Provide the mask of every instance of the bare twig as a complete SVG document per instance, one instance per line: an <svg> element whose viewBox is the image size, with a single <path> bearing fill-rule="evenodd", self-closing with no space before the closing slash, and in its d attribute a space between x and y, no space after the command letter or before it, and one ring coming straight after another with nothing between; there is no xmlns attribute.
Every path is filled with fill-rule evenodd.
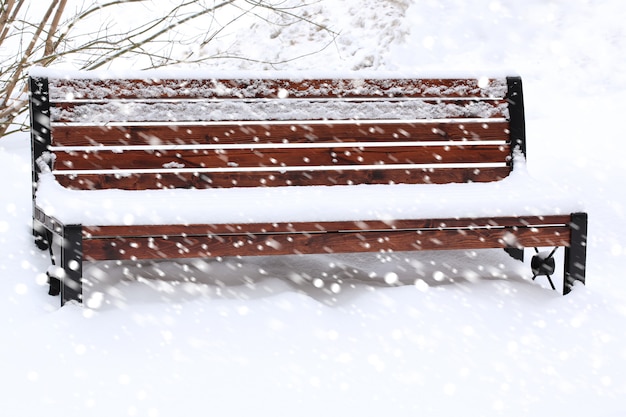
<svg viewBox="0 0 626 417"><path fill-rule="evenodd" d="M93 69L105 67L121 59L133 59L137 66L152 68L184 63L197 64L216 59L237 59L276 65L319 52L333 42L337 34L298 9L307 6L312 3L289 4L270 0L214 0L210 6L204 0L181 0L158 16L154 15L139 22L130 30L121 26L113 19L106 19L100 24L104 11L111 10L115 15L124 12L124 8L143 3L146 7L155 6L156 0L84 0L87 4L68 16L69 2L65 0L52 0L42 3L48 7L41 9L31 8L29 0L0 0L0 137L25 126L13 125L27 110L27 69L33 65L47 66L61 60L69 62L79 69ZM228 27L244 16L250 16L276 26L289 25L296 22L303 22L330 33L333 39L321 49L278 62L255 60L248 57L226 53L204 56L200 53L205 46L216 39ZM207 15L212 16L204 31L195 32L187 30L194 22ZM236 12L234 16L224 13L225 21L221 23L221 9L229 9ZM281 18L273 19L262 10L268 11Z"/></svg>
<svg viewBox="0 0 626 417"><path fill-rule="evenodd" d="M14 91L18 84L27 66L28 59L33 52L41 35L47 23L55 8L57 7L59 0L53 0L31 39L30 43L23 53L12 76L2 91L4 95L0 104L0 120L6 119L15 111L13 107L24 105L24 99L18 99L14 105L7 105L13 95ZM23 85L20 92L25 92L25 85ZM2 130L0 130L0 134L3 134Z"/></svg>
<svg viewBox="0 0 626 417"><path fill-rule="evenodd" d="M234 2L236 0L227 0L217 5L200 11L173 23L140 41L131 43L131 45L121 50L109 57L89 67L88 69L95 69L100 67L123 55L127 54L152 41L175 28L176 27L201 16L205 15Z"/></svg>
<svg viewBox="0 0 626 417"><path fill-rule="evenodd" d="M59 23L64 11L65 7L67 3L67 0L60 0L54 16L52 21L48 30L48 35L45 42L45 46L44 55L48 56L52 56L54 52L55 48L54 39L53 37L58 28Z"/></svg>

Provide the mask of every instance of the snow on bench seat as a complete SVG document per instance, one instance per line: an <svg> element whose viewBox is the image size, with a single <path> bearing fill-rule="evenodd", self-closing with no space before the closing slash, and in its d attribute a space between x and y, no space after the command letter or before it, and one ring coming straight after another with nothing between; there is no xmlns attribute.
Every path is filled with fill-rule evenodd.
<svg viewBox="0 0 626 417"><path fill-rule="evenodd" d="M41 175L36 202L45 212L66 224L78 224L100 226L115 225L197 224L212 223L221 224L236 223L311 222L361 220L385 220L416 218L442 218L555 215L580 211L583 207L578 197L546 182L537 181L528 174L523 156L517 155L512 173L501 181L469 184L374 184L326 186L294 186L255 188L179 189L144 190L72 190L62 187L51 174Z"/></svg>

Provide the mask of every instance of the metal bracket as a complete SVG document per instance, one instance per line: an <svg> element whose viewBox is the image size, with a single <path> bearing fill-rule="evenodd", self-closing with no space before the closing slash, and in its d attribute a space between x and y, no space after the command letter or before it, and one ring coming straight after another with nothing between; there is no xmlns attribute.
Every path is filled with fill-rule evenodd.
<svg viewBox="0 0 626 417"><path fill-rule="evenodd" d="M511 247L507 247L503 249L508 255L512 257L512 258L522 262L524 261L524 250L523 248Z"/></svg>
<svg viewBox="0 0 626 417"><path fill-rule="evenodd" d="M553 275L556 269L554 255L558 247L556 247L550 252L539 252L538 248L534 247L536 253L537 254L533 256L531 262L531 269L533 273L533 281L538 276L546 276L553 290L557 290L550 276Z"/></svg>

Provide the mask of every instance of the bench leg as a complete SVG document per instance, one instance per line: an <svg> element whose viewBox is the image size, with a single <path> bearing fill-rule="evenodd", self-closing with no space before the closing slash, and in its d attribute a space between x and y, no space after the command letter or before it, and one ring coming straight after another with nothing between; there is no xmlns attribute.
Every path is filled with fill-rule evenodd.
<svg viewBox="0 0 626 417"><path fill-rule="evenodd" d="M587 233L588 218L587 213L574 213L571 217L570 228L571 226L571 237L570 246L565 249L565 273L563 287L563 295L568 294L576 280L585 283L586 261Z"/></svg>
<svg viewBox="0 0 626 417"><path fill-rule="evenodd" d="M33 234L36 246L41 250L48 250L50 256L51 266L46 273L48 280L49 288L48 295L55 296L60 294L61 281L58 276L57 278L58 272L55 267L57 263L57 259L55 256L53 248L54 242L54 233L46 228L40 223L34 220L33 227Z"/></svg>
<svg viewBox="0 0 626 417"><path fill-rule="evenodd" d="M53 248L54 240L54 235L52 231L45 229L45 238L44 242L46 243L49 253L52 267L48 269L47 273L49 286L49 290L48 294L52 296L56 296L60 294L61 288L61 282L59 278L55 274L57 259L54 254Z"/></svg>
<svg viewBox="0 0 626 417"><path fill-rule="evenodd" d="M43 251L48 250L51 244L51 233L42 225L39 222L35 221L33 223L33 228L32 232L34 237L35 243L38 248Z"/></svg>
<svg viewBox="0 0 626 417"><path fill-rule="evenodd" d="M61 307L68 301L75 300L82 303L82 262L83 258L82 245L82 227L79 225L71 225L63 227L63 238L61 248L61 267L64 271L61 288Z"/></svg>

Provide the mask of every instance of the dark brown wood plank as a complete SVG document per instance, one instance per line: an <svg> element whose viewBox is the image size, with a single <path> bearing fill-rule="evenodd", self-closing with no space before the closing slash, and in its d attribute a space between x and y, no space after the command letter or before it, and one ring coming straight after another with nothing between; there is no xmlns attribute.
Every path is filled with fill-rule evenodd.
<svg viewBox="0 0 626 417"><path fill-rule="evenodd" d="M57 102L78 99L129 99L153 97L191 99L204 98L293 98L306 97L310 98L357 97L369 98L374 97L495 97L503 98L506 92L506 78L493 78L488 80L483 89L479 85L479 80L471 78L447 79L329 79L202 79L66 79L58 78L50 80L51 100Z"/></svg>
<svg viewBox="0 0 626 417"><path fill-rule="evenodd" d="M139 169L192 168L221 168L230 169L250 167L300 167L304 170L308 167L326 166L367 165L430 164L457 163L506 163L511 153L509 146L489 145L474 145L470 142L461 146L431 146L411 147L407 146L387 147L335 147L331 145L327 148L302 148L248 149L221 149L154 151L127 151L121 152L101 151L85 152L81 151L63 152L56 152L55 170L86 170Z"/></svg>
<svg viewBox="0 0 626 417"><path fill-rule="evenodd" d="M133 190L172 188L196 188L200 189L215 188L272 186L303 185L337 185L401 183L408 184L435 184L497 181L509 175L511 168L507 166L494 168L477 168L465 169L461 168L421 169L412 170L400 169L325 171L256 172L212 173L195 174L191 173L165 174L136 174L125 176L98 174L68 175L56 175L56 179L63 186L74 189L104 189L113 188Z"/></svg>
<svg viewBox="0 0 626 417"><path fill-rule="evenodd" d="M424 231L399 231L395 230L334 233L255 235L251 234L218 236L185 236L123 239L117 238L87 239L82 242L85 260L186 258L228 256L246 256L269 255L361 252L436 250L453 250L507 247L508 231L503 229L478 229L457 231L445 229ZM569 227L527 228L516 230L515 235L519 243L525 246L569 246L570 232Z"/></svg>
<svg viewBox="0 0 626 417"><path fill-rule="evenodd" d="M123 237L129 238L163 236L206 236L215 234L224 235L232 234L236 235L249 234L306 233L323 233L329 231L355 231L405 230L446 229L452 228L465 229L508 227L514 232L517 228L528 227L541 227L558 225L568 226L572 217L568 215L553 215L549 216L538 216L466 218L420 219L399 219L387 221L370 220L362 221L302 222L223 224L183 225L143 225L121 226L84 226L84 238Z"/></svg>
<svg viewBox="0 0 626 417"><path fill-rule="evenodd" d="M240 125L229 123L203 126L185 125L153 126L54 126L52 132L52 142L54 146L123 146L202 145L260 143L265 144L290 142L288 143L351 142L420 141L505 141L509 139L509 122L450 122L446 123L436 122L412 123L403 122L383 123L354 122L350 124L308 124L304 123L282 124L263 123Z"/></svg>

